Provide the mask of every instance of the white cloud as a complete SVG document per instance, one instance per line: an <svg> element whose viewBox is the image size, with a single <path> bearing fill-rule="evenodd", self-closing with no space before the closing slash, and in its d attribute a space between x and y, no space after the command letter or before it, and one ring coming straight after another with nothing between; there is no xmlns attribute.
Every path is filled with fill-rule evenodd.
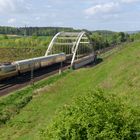
<svg viewBox="0 0 140 140"><path fill-rule="evenodd" d="M8 22L9 24L17 22L16 21L16 19L14 18L12 18L8 20Z"/></svg>
<svg viewBox="0 0 140 140"><path fill-rule="evenodd" d="M100 4L97 4L93 6L88 8L83 12L87 13L85 14L89 16L99 14L99 13L104 14L112 14L112 12L117 11L117 10L122 8L122 6L126 4L130 4L138 2L140 2L140 0L118 0L116 3L115 0L111 0L114 2L110 2L110 0L108 2Z"/></svg>
<svg viewBox="0 0 140 140"><path fill-rule="evenodd" d="M85 10L85 13L88 15L94 15L98 13L109 13L116 10L118 8L119 4L117 3L110 2L110 3L103 4L99 4L89 8Z"/></svg>
<svg viewBox="0 0 140 140"><path fill-rule="evenodd" d="M0 13L5 14L7 14L8 12L8 14L21 12L26 11L27 11L27 9L26 5L25 0L0 0Z"/></svg>
<svg viewBox="0 0 140 140"><path fill-rule="evenodd" d="M125 3L129 3L127 4L132 3L139 2L140 0L121 0L121 2Z"/></svg>

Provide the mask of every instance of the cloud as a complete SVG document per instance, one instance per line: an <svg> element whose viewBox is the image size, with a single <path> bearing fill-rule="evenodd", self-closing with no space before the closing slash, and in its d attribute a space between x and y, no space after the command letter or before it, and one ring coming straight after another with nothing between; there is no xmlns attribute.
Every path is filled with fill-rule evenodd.
<svg viewBox="0 0 140 140"><path fill-rule="evenodd" d="M24 25L31 26L70 26L76 28L99 29L103 29L107 28L114 29L123 30L128 28L129 30L130 25L131 25L129 21L133 22L133 27L134 29L137 25L137 29L140 28L140 21L138 17L140 16L140 3L138 3L140 0L68 0L70 1L64 0L0 0L0 25L17 26L26 26Z"/></svg>
<svg viewBox="0 0 140 140"><path fill-rule="evenodd" d="M101 4L97 4L84 10L84 13L89 16L98 14L102 13L100 14L112 14L112 12L117 11L119 8L119 10L124 6L126 5L124 4L130 4L140 2L140 0L119 0L116 2L112 0L114 2L110 2L110 0L108 2L104 3L104 2Z"/></svg>
<svg viewBox="0 0 140 140"><path fill-rule="evenodd" d="M16 19L14 18L12 18L8 20L8 22L9 24L17 22L16 21Z"/></svg>
<svg viewBox="0 0 140 140"><path fill-rule="evenodd" d="M26 6L26 4L25 0L0 0L0 13L3 14L19 13L23 12L28 10Z"/></svg>
<svg viewBox="0 0 140 140"><path fill-rule="evenodd" d="M111 3L100 4L93 6L85 10L85 13L88 15L94 15L100 13L110 13L114 11L118 8L119 4L118 3L110 2Z"/></svg>
<svg viewBox="0 0 140 140"><path fill-rule="evenodd" d="M140 0L121 0L122 3L129 3L127 4L131 3L140 2Z"/></svg>

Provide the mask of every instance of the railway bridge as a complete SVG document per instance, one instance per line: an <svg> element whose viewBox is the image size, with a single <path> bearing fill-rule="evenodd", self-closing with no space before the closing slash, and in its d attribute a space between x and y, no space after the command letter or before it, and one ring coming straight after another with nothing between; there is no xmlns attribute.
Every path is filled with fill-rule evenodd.
<svg viewBox="0 0 140 140"><path fill-rule="evenodd" d="M89 36L86 32L82 31L84 32L60 32L55 35L51 41L45 54L45 56L47 56L53 54L64 52L66 54L67 58L67 61L68 59L71 66L71 67L78 68L82 66L92 62L93 61L94 61L95 56L94 51L94 47L92 42Z"/></svg>
<svg viewBox="0 0 140 140"><path fill-rule="evenodd" d="M92 42L90 38L86 32L59 32L54 36L49 45L45 54L45 56L28 59L23 60L1 65L0 70L0 96L6 95L13 91L21 88L26 86L30 83L34 85L33 83L56 73L61 72L61 70L64 70L70 67L70 66L75 69L79 68L85 65L94 61L95 59L94 48ZM65 64L62 66L63 61Z"/></svg>

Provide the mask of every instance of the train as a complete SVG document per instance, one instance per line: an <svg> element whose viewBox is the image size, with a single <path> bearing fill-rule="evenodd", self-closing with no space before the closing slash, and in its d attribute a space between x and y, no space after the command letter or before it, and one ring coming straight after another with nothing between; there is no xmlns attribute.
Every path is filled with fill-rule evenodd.
<svg viewBox="0 0 140 140"><path fill-rule="evenodd" d="M66 55L65 53L61 53L59 54L55 54L47 56L38 57L30 59L23 60L19 61L11 62L13 63L4 64L0 65L0 81L9 78L13 77L18 75L32 70L33 69L35 70L41 68L49 66L57 63L64 62L66 59Z"/></svg>

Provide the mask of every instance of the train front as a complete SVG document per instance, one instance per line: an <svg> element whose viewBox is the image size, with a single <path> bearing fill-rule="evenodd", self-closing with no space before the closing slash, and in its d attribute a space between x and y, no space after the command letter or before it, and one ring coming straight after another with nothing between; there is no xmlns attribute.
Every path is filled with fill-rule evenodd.
<svg viewBox="0 0 140 140"><path fill-rule="evenodd" d="M1 64L0 67L0 81L7 78L12 77L17 75L16 65L14 65L10 63L4 63L6 64Z"/></svg>

